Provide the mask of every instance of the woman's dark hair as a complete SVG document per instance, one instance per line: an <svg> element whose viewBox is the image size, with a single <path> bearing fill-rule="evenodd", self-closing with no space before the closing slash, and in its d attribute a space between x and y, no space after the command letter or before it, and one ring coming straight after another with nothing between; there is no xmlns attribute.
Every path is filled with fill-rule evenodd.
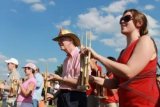
<svg viewBox="0 0 160 107"><path fill-rule="evenodd" d="M107 58L113 61L116 61L116 58L112 57L113 56L108 56ZM107 75L108 75L113 72L109 71L108 70Z"/></svg>
<svg viewBox="0 0 160 107"><path fill-rule="evenodd" d="M32 71L33 75L35 72L35 70L33 68Z"/></svg>
<svg viewBox="0 0 160 107"><path fill-rule="evenodd" d="M113 61L116 61L116 58L112 57L113 56L108 56L107 58Z"/></svg>
<svg viewBox="0 0 160 107"><path fill-rule="evenodd" d="M133 19L134 24L136 25L137 22L141 22L142 24L142 26L140 28L140 36L142 36L148 34L148 27L147 29L148 22L146 16L141 12L135 9L128 9L124 11L123 15L128 12L131 12Z"/></svg>
<svg viewBox="0 0 160 107"><path fill-rule="evenodd" d="M16 69L18 68L18 65L15 65Z"/></svg>

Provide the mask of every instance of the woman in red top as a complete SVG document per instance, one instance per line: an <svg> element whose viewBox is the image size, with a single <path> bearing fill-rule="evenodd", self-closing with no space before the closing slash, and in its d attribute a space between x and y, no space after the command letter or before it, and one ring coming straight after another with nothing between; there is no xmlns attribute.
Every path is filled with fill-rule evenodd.
<svg viewBox="0 0 160 107"><path fill-rule="evenodd" d="M120 55L117 62L111 60L100 55L93 50L94 49L86 48L84 50L85 53L87 50L91 52L93 57L102 63L108 69L113 72L116 77L117 78L111 79L104 79L92 76L90 76L90 80L91 80L101 85L103 85L107 88L113 89L114 88L119 88L118 92L119 98L119 106L122 107L160 107L159 91L156 82L156 74L157 54L155 44L148 34L147 24L147 20L146 16L142 13L135 9L129 9L124 12L122 18L120 19L121 33L125 35L127 43L126 47Z"/></svg>

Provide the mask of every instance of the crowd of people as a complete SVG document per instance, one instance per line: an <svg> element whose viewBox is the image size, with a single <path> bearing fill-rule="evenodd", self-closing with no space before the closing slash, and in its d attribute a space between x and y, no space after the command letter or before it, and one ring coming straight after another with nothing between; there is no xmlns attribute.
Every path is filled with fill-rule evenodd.
<svg viewBox="0 0 160 107"><path fill-rule="evenodd" d="M84 47L78 48L81 44L80 40L77 35L70 31L65 29L61 29L57 37L53 38L53 41L56 41L59 45L60 49L66 53L66 58L64 58L62 75L58 75L54 73L47 75L47 79L41 75L39 68L33 63L28 63L22 67L24 70L26 78L22 81L19 74L17 70L19 64L17 59L13 58L5 61L10 72L7 80L0 84L2 103L2 107L45 107L49 99L52 102L58 107L160 107L160 80L158 76L156 76L157 67L158 59L158 53L156 45L153 39L149 35L147 26L148 24L146 16L141 12L135 9L129 9L125 10L119 22L121 28L121 32L126 38L126 46L120 53L118 58L102 56L90 47ZM90 65L88 71L89 76L88 81L89 89L82 89L76 88L80 85L79 82L80 79L86 79L81 74L81 67L82 65L80 60L82 56L87 56L90 51L91 57L89 64ZM101 63L106 69L106 71L102 71L102 67L97 63ZM46 93L46 83L48 88Z"/></svg>
<svg viewBox="0 0 160 107"><path fill-rule="evenodd" d="M9 74L7 80L4 80L0 85L1 93L2 107L40 107L45 107L50 104L48 103L52 100L47 100L47 102L44 101L45 94L44 96L43 92L44 94L44 88L47 88L49 90L46 92L53 94L55 94L56 90L60 89L59 88L59 83L58 85L56 81L54 84L54 82L48 81L49 83L53 83L52 86L51 87L48 83L47 86L48 87L44 87L44 79L45 79L42 74L41 74L39 69L36 65L32 63L28 63L23 67L22 67L24 70L25 76L26 77L22 78L17 70L19 64L17 59L13 58L11 58L7 60L4 61L8 64L7 65L9 72ZM57 87L54 89L52 88ZM52 102L51 104L53 105Z"/></svg>

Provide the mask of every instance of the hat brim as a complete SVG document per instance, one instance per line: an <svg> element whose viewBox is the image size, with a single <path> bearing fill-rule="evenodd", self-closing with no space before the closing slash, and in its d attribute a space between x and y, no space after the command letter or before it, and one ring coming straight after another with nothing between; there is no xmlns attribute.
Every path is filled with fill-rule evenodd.
<svg viewBox="0 0 160 107"><path fill-rule="evenodd" d="M28 67L25 66L21 68L23 68L24 69ZM30 68L30 67L29 66L29 68Z"/></svg>
<svg viewBox="0 0 160 107"><path fill-rule="evenodd" d="M80 40L76 35L72 33L68 33L68 34L59 35L51 40L55 41L59 41L61 38L65 37L68 37L72 39L73 39L75 46L80 46Z"/></svg>
<svg viewBox="0 0 160 107"><path fill-rule="evenodd" d="M33 68L28 66L25 66L21 68L25 69L26 68L30 68L34 70L37 70Z"/></svg>
<svg viewBox="0 0 160 107"><path fill-rule="evenodd" d="M10 61L6 60L5 61L6 63L10 63Z"/></svg>
<svg viewBox="0 0 160 107"><path fill-rule="evenodd" d="M18 63L10 61L11 60L5 60L6 63L12 63L16 65L18 65Z"/></svg>

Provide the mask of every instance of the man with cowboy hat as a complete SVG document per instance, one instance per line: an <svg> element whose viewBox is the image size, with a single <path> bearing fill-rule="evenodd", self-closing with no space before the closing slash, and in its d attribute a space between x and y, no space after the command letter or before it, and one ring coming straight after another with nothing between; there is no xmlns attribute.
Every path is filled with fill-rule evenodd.
<svg viewBox="0 0 160 107"><path fill-rule="evenodd" d="M50 76L50 80L60 81L60 93L58 96L57 107L86 107L87 105L87 100L86 93L78 90L77 91L78 79L80 75L80 56L78 46L80 46L80 39L73 33L65 29L60 29L59 35L56 37L52 39L58 43L62 51L63 50L67 55L63 63L63 68L62 77L58 76L60 75L53 74Z"/></svg>
<svg viewBox="0 0 160 107"><path fill-rule="evenodd" d="M4 90L2 94L2 107L9 107L7 106L11 107L15 107L14 103L15 103L17 91L18 89L18 83L17 83L20 79L20 75L18 71L17 70L19 64L17 59L13 58L11 58L7 60L4 61L8 64L7 65L9 72L9 74L7 79L5 83L0 85L0 89L3 89Z"/></svg>

